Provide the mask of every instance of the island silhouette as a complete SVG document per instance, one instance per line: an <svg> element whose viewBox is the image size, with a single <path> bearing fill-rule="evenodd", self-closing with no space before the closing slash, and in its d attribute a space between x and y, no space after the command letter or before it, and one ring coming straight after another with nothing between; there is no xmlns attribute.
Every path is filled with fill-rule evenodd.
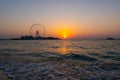
<svg viewBox="0 0 120 80"><path fill-rule="evenodd" d="M19 38L13 38L10 40L60 40L60 38L50 37L44 37L38 36L40 37L27 36L22 36Z"/></svg>

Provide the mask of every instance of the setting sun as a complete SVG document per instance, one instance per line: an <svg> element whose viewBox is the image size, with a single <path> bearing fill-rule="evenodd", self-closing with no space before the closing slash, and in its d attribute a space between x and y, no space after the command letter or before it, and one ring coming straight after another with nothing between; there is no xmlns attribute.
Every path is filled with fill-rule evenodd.
<svg viewBox="0 0 120 80"><path fill-rule="evenodd" d="M68 33L65 32L62 34L64 39L67 38L68 34Z"/></svg>
<svg viewBox="0 0 120 80"><path fill-rule="evenodd" d="M64 34L63 38L67 38L66 34L65 36Z"/></svg>
<svg viewBox="0 0 120 80"><path fill-rule="evenodd" d="M70 33L68 30L64 30L60 31L60 34L59 34L61 37L62 38L66 39L66 37L67 39Z"/></svg>
<svg viewBox="0 0 120 80"><path fill-rule="evenodd" d="M59 29L57 33L58 33L57 36L63 39L68 39L72 37L73 35L72 36L73 33L71 29L67 28L61 28L63 29Z"/></svg>
<svg viewBox="0 0 120 80"><path fill-rule="evenodd" d="M74 38L75 36L77 36L78 33L80 32L78 31L79 29L78 28L74 28L74 27L79 26L74 24L74 23L68 22L69 20L67 21L66 20L64 22L62 21L61 22L57 22L51 25L53 25L53 27L56 27L56 28L52 29L53 31L55 31L55 36L61 38L61 39L71 39ZM56 26L57 26L57 27Z"/></svg>

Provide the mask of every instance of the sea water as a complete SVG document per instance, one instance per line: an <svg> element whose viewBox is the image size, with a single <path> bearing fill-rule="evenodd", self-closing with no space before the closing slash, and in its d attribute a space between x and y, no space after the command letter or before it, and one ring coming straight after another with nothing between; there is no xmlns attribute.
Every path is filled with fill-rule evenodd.
<svg viewBox="0 0 120 80"><path fill-rule="evenodd" d="M0 43L0 68L4 70L4 72L8 77L11 80L87 80L114 80L120 80L120 40L1 40Z"/></svg>

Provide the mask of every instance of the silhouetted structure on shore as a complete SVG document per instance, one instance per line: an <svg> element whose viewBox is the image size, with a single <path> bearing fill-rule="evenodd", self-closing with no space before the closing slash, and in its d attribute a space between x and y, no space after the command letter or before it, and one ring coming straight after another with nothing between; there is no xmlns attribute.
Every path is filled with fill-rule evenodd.
<svg viewBox="0 0 120 80"><path fill-rule="evenodd" d="M20 39L23 40L28 40L35 39L31 36L21 36Z"/></svg>
<svg viewBox="0 0 120 80"><path fill-rule="evenodd" d="M30 28L30 36L22 36L19 38L12 38L12 40L61 40L59 38L49 37L43 37L45 34L45 29L43 25L39 24L33 24ZM40 27L36 30L35 35L36 36L32 36L32 31L34 27L38 27L38 26ZM42 32L40 36L39 32L39 28L41 28L43 32L43 34Z"/></svg>
<svg viewBox="0 0 120 80"><path fill-rule="evenodd" d="M12 38L12 40L61 40L59 38L49 37L42 37L38 36L40 37L27 36L22 36L19 38Z"/></svg>
<svg viewBox="0 0 120 80"><path fill-rule="evenodd" d="M109 37L105 40L117 40L115 38Z"/></svg>

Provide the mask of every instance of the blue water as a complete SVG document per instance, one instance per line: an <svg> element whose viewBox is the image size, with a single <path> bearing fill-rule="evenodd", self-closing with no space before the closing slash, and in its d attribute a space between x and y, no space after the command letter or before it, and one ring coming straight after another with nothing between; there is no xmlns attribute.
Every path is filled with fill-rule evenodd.
<svg viewBox="0 0 120 80"><path fill-rule="evenodd" d="M68 79L74 80L78 80L83 79L83 80L87 79L96 80L101 80L105 79L114 80L120 79L120 41L118 40L27 40L16 40L18 41L12 40L4 40L6 41L1 40L0 43L0 68L4 70L5 74L6 73L10 80L29 80L27 79L34 80L44 80L42 79L49 80L70 80Z"/></svg>

